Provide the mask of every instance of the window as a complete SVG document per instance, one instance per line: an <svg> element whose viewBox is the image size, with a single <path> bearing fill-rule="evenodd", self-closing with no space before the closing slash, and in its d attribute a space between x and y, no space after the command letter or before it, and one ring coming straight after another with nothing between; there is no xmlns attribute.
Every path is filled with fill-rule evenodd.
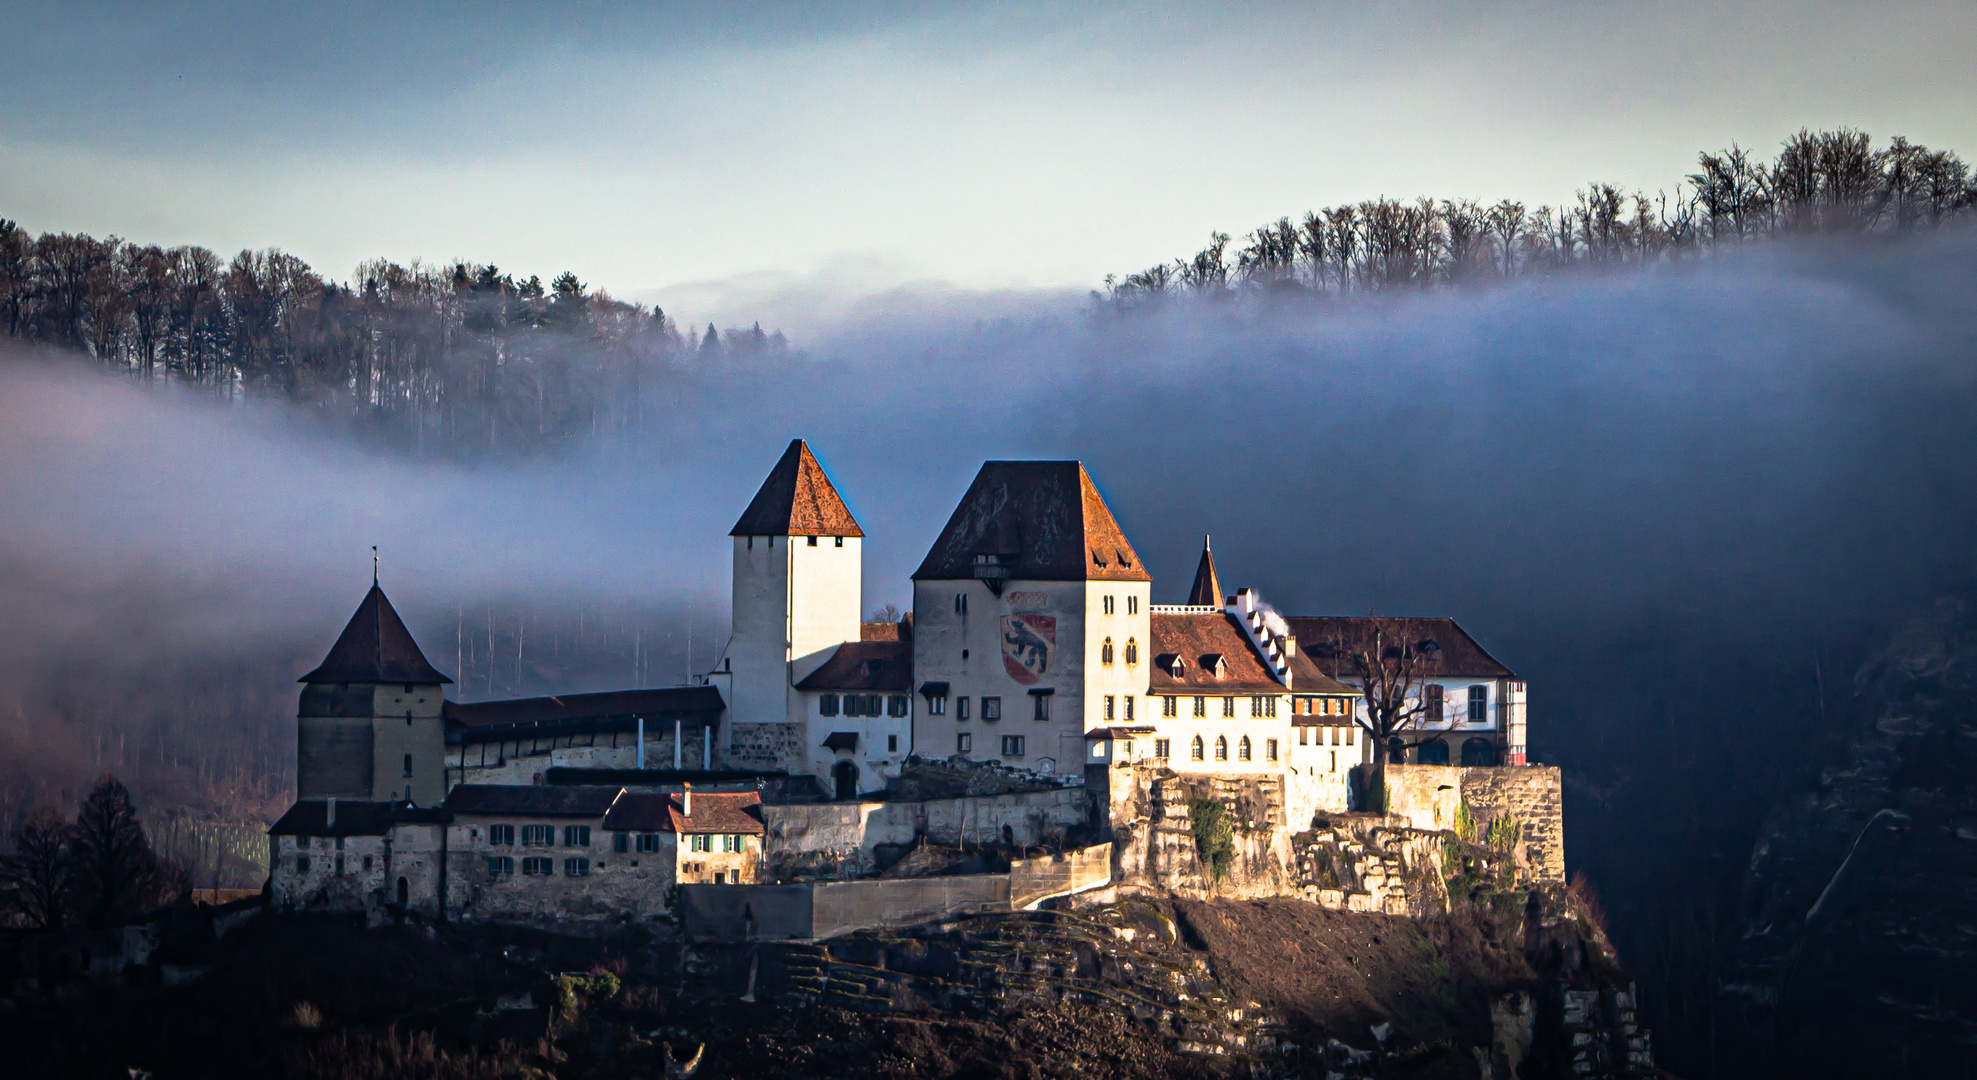
<svg viewBox="0 0 1977 1080"><path fill-rule="evenodd" d="M524 846L553 846L555 842L555 831L553 826L547 825L531 825L522 827L522 842Z"/></svg>
<svg viewBox="0 0 1977 1080"><path fill-rule="evenodd" d="M1101 648L1101 663L1105 665L1111 665L1114 661L1114 646L1111 637L1104 638Z"/></svg>
<svg viewBox="0 0 1977 1080"><path fill-rule="evenodd" d="M582 857L572 857L564 859L564 875L571 877L589 876L590 871L590 859Z"/></svg>
<svg viewBox="0 0 1977 1080"><path fill-rule="evenodd" d="M1261 696L1252 696L1250 700L1250 717L1257 718L1263 716L1263 706L1264 698Z"/></svg>
<svg viewBox="0 0 1977 1080"><path fill-rule="evenodd" d="M1191 759L1199 761L1204 759L1204 742L1201 736L1197 735L1192 739L1191 748Z"/></svg>
<svg viewBox="0 0 1977 1080"><path fill-rule="evenodd" d="M1300 726L1298 729L1299 741L1299 745L1309 745L1309 733L1311 729L1307 727Z"/></svg>
<svg viewBox="0 0 1977 1080"><path fill-rule="evenodd" d="M898 748L898 735L887 735L887 748L888 752L897 752Z"/></svg>
<svg viewBox="0 0 1977 1080"><path fill-rule="evenodd" d="M1114 695L1105 695L1103 700L1104 704L1103 711L1104 719L1109 721L1115 719L1115 712L1116 700Z"/></svg>
<svg viewBox="0 0 1977 1080"><path fill-rule="evenodd" d="M968 611L968 598L966 593L958 593L955 598L954 605L955 614L965 616Z"/></svg>
<svg viewBox="0 0 1977 1080"><path fill-rule="evenodd" d="M1173 696L1166 696L1161 698L1162 717L1171 718L1178 716L1178 698Z"/></svg>
<svg viewBox="0 0 1977 1080"><path fill-rule="evenodd" d="M963 696L956 699L956 716L958 721L965 721L969 719L969 697Z"/></svg>
<svg viewBox="0 0 1977 1080"><path fill-rule="evenodd" d="M1345 728L1345 746L1353 746L1355 737L1355 728L1350 726Z"/></svg>
<svg viewBox="0 0 1977 1080"><path fill-rule="evenodd" d="M1488 703L1488 688L1484 685L1473 685L1468 688L1468 713L1467 718L1470 723L1483 723L1487 721Z"/></svg>
<svg viewBox="0 0 1977 1080"><path fill-rule="evenodd" d="M1012 735L1002 737L1002 754L1006 757L1024 757L1024 737L1019 735Z"/></svg>
<svg viewBox="0 0 1977 1080"><path fill-rule="evenodd" d="M1447 741L1439 738L1420 745L1417 751L1417 762L1421 764L1446 765L1450 764L1450 747Z"/></svg>
<svg viewBox="0 0 1977 1080"><path fill-rule="evenodd" d="M841 698L841 706L842 714L847 717L854 717L860 714L861 699L859 695L847 694Z"/></svg>
<svg viewBox="0 0 1977 1080"><path fill-rule="evenodd" d="M362 870L367 873L372 870L373 862L373 857L369 855L365 855L362 859Z"/></svg>
<svg viewBox="0 0 1977 1080"><path fill-rule="evenodd" d="M620 832L613 835L612 849L614 853L627 853L630 849L630 834Z"/></svg>
<svg viewBox="0 0 1977 1080"><path fill-rule="evenodd" d="M807 539L807 546L811 546L813 547L818 546L818 537L814 536L809 536Z"/></svg>
<svg viewBox="0 0 1977 1080"><path fill-rule="evenodd" d="M1340 745L1341 728L1333 727L1331 730L1331 745L1335 746Z"/></svg>
<svg viewBox="0 0 1977 1080"><path fill-rule="evenodd" d="M888 715L895 718L902 718L907 716L909 711L909 695L891 695L888 700Z"/></svg>
<svg viewBox="0 0 1977 1080"><path fill-rule="evenodd" d="M403 755L403 777L408 778L413 777L413 755L409 754Z"/></svg>
<svg viewBox="0 0 1977 1080"><path fill-rule="evenodd" d="M710 852L712 848L711 842L712 834L692 834L688 837L690 851L698 853L703 852Z"/></svg>
<svg viewBox="0 0 1977 1080"><path fill-rule="evenodd" d="M1134 740L1128 739L1123 741L1123 753L1128 758L1132 757L1134 750Z"/></svg>
<svg viewBox="0 0 1977 1080"><path fill-rule="evenodd" d="M1266 759L1273 762L1278 760L1278 740L1269 738L1266 742Z"/></svg>
<svg viewBox="0 0 1977 1080"><path fill-rule="evenodd" d="M309 873L310 869L310 858L306 855L301 855L296 858L296 873L305 875Z"/></svg>
<svg viewBox="0 0 1977 1080"><path fill-rule="evenodd" d="M1135 596L1129 596L1127 600L1128 610L1128 615L1136 615L1139 609L1138 598Z"/></svg>
<svg viewBox="0 0 1977 1080"><path fill-rule="evenodd" d="M503 856L490 856L487 860L487 868L490 876L512 876L515 871L515 861L513 857Z"/></svg>
<svg viewBox="0 0 1977 1080"><path fill-rule="evenodd" d="M998 721L1000 717L1000 698L986 696L981 699L981 718L985 721Z"/></svg>
<svg viewBox="0 0 1977 1080"><path fill-rule="evenodd" d="M1220 761L1226 761L1228 758L1228 744L1225 736L1218 736L1215 745L1215 760Z"/></svg>
<svg viewBox="0 0 1977 1080"><path fill-rule="evenodd" d="M515 842L515 833L514 826L510 824L495 824L489 826L489 841L491 845L502 846L512 846Z"/></svg>
<svg viewBox="0 0 1977 1080"><path fill-rule="evenodd" d="M1090 756L1095 759L1100 759L1104 757L1106 750L1106 740L1090 740Z"/></svg>
<svg viewBox="0 0 1977 1080"><path fill-rule="evenodd" d="M1104 614L1110 615L1115 613L1115 598L1111 595L1106 595L1102 597L1102 609Z"/></svg>
<svg viewBox="0 0 1977 1080"><path fill-rule="evenodd" d="M957 753L962 754L967 754L971 752L972 744L972 739L970 733L962 733L957 736Z"/></svg>
<svg viewBox="0 0 1977 1080"><path fill-rule="evenodd" d="M1196 718L1202 718L1206 717L1206 698L1202 696L1196 696L1193 699L1192 716Z"/></svg>
<svg viewBox="0 0 1977 1080"><path fill-rule="evenodd" d="M825 717L833 717L839 714L839 696L834 693L826 693L819 696L819 715Z"/></svg>
<svg viewBox="0 0 1977 1080"><path fill-rule="evenodd" d="M1135 698L1131 695L1126 695L1123 700L1124 706L1124 719L1129 722L1135 720Z"/></svg>
<svg viewBox="0 0 1977 1080"><path fill-rule="evenodd" d="M1226 696L1222 698L1222 716L1225 718L1234 718L1236 714L1235 711L1235 698L1232 696Z"/></svg>
<svg viewBox="0 0 1977 1080"><path fill-rule="evenodd" d="M642 833L636 837L636 850L641 853L653 853L660 850L661 836L656 833Z"/></svg>
<svg viewBox="0 0 1977 1080"><path fill-rule="evenodd" d="M744 836L737 834L724 834L722 838L722 851L729 853L741 853L744 849Z"/></svg>
<svg viewBox="0 0 1977 1080"><path fill-rule="evenodd" d="M842 536L834 537L834 547L841 548L844 546L844 539Z"/></svg>
<svg viewBox="0 0 1977 1080"><path fill-rule="evenodd" d="M1125 663L1128 665L1136 665L1139 661L1139 652L1136 640L1135 638L1129 638L1125 648Z"/></svg>
<svg viewBox="0 0 1977 1080"><path fill-rule="evenodd" d="M1171 740L1166 738L1156 738L1154 742L1154 756L1158 759L1164 761L1169 759L1171 751Z"/></svg>
<svg viewBox="0 0 1977 1080"><path fill-rule="evenodd" d="M1238 746L1238 759L1244 761L1248 761L1252 759L1252 746L1250 738L1244 735L1239 741Z"/></svg>
<svg viewBox="0 0 1977 1080"><path fill-rule="evenodd" d="M333 871L336 876L343 876L345 873L345 864L343 856L339 854L335 857Z"/></svg>
<svg viewBox="0 0 1977 1080"><path fill-rule="evenodd" d="M1337 772L1337 759L1338 755L1336 751L1330 751L1330 771Z"/></svg>
<svg viewBox="0 0 1977 1080"><path fill-rule="evenodd" d="M947 700L945 696L936 696L928 698L928 710L930 715L945 715L946 711Z"/></svg>
<svg viewBox="0 0 1977 1080"><path fill-rule="evenodd" d="M1032 697L1034 704L1034 717L1036 721L1043 722L1051 719L1051 702L1054 695L1048 694L1037 694L1033 693Z"/></svg>
<svg viewBox="0 0 1977 1080"><path fill-rule="evenodd" d="M1423 688L1424 713L1423 719L1428 722L1441 722L1446 719L1445 704L1445 689L1440 683L1430 683Z"/></svg>
<svg viewBox="0 0 1977 1080"><path fill-rule="evenodd" d="M523 874L529 876L554 876L554 859L547 857L528 857L521 860Z"/></svg>
<svg viewBox="0 0 1977 1080"><path fill-rule="evenodd" d="M581 847L589 847L591 830L589 825L567 825L564 829L564 846Z"/></svg>
<svg viewBox="0 0 1977 1080"><path fill-rule="evenodd" d="M864 695L863 711L866 716L877 717L884 715L884 696L877 694Z"/></svg>

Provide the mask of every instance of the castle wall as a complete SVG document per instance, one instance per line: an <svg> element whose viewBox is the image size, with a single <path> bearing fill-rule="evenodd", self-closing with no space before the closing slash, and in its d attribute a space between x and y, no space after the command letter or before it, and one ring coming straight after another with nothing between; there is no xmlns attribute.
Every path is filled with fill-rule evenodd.
<svg viewBox="0 0 1977 1080"><path fill-rule="evenodd" d="M271 901L277 910L348 912L364 911L384 887L389 877L389 845L383 836L334 837L270 836L272 860L270 879ZM307 869L301 869L299 858L307 858Z"/></svg>
<svg viewBox="0 0 1977 1080"><path fill-rule="evenodd" d="M1565 876L1561 770L1555 766L1457 767L1389 764L1386 769L1387 813L1421 830L1454 829L1460 805L1467 802L1471 819L1479 829L1500 817L1514 818L1521 827L1518 860L1537 880L1562 882Z"/></svg>
<svg viewBox="0 0 1977 1080"><path fill-rule="evenodd" d="M910 846L924 837L930 842L950 846L972 843L1010 842L1030 847L1088 822L1088 797L1081 788L1061 788L1047 791L914 802L839 802L779 805L765 804L761 808L767 829L764 877L777 880L794 876L847 877L871 874L877 870L877 849L883 845Z"/></svg>

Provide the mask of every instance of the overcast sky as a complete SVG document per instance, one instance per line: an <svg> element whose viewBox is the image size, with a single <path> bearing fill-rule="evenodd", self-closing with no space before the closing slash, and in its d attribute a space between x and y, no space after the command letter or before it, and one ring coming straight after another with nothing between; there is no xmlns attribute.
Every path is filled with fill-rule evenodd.
<svg viewBox="0 0 1977 1080"><path fill-rule="evenodd" d="M1239 234L1272 217L1383 194L1560 200L1593 178L1654 191L1688 172L1696 151L1739 140L1769 153L1796 127L1847 125L1977 153L1977 4L1916 2L1467 3L1242 5L534 4L469 13L457 4L8 4L0 12L0 213L36 231L73 230L218 249L281 246L340 279L364 258L488 261L546 278L564 268L620 296L708 309L723 297L787 285L854 293L923 280L969 289L1078 288L1195 249L1212 228Z"/></svg>

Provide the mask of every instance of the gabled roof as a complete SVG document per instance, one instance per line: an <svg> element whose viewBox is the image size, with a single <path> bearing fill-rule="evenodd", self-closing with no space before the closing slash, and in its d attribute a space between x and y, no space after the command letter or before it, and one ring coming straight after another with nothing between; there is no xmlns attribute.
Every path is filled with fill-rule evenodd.
<svg viewBox="0 0 1977 1080"><path fill-rule="evenodd" d="M574 724L586 721L635 718L660 719L697 716L722 710L725 706L718 688L711 686L676 687L563 695L472 703L445 702L443 709L448 725L469 730L525 725L549 726Z"/></svg>
<svg viewBox="0 0 1977 1080"><path fill-rule="evenodd" d="M332 836L383 836L392 827L392 803L338 799L337 804L334 824L328 822L328 800L297 801L268 830L269 835Z"/></svg>
<svg viewBox="0 0 1977 1080"><path fill-rule="evenodd" d="M1425 672L1431 677L1482 678L1517 678L1513 672L1497 660L1451 618L1429 617L1390 617L1285 616L1285 620L1298 641L1300 655L1309 655L1328 675L1335 670L1342 679L1351 675L1347 657L1360 643L1369 640L1376 624L1397 624L1401 640L1411 645L1427 640L1436 642L1439 660Z"/></svg>
<svg viewBox="0 0 1977 1080"><path fill-rule="evenodd" d="M1246 694L1355 695L1359 692L1328 677L1306 654L1301 642L1295 655L1289 658L1291 686L1287 689L1279 682L1238 621L1229 613L1178 613L1155 610L1150 614L1153 664L1149 673L1149 691L1154 694L1242 695ZM1182 662L1178 677L1167 665L1174 656ZM1225 669L1218 679L1210 667L1219 658Z"/></svg>
<svg viewBox="0 0 1977 1080"><path fill-rule="evenodd" d="M863 531L805 441L796 438L791 443L729 534L733 536L768 536L789 535L863 537Z"/></svg>
<svg viewBox="0 0 1977 1080"><path fill-rule="evenodd" d="M841 644L831 657L797 684L799 690L866 691L909 692L912 688L913 650L912 641L850 641Z"/></svg>
<svg viewBox="0 0 1977 1080"><path fill-rule="evenodd" d="M364 683L443 684L453 682L428 663L410 633L379 586L375 582L320 666L297 680L302 683Z"/></svg>
<svg viewBox="0 0 1977 1080"><path fill-rule="evenodd" d="M602 817L625 791L621 786L463 785L453 787L442 805L447 810L454 813L589 817Z"/></svg>
<svg viewBox="0 0 1977 1080"><path fill-rule="evenodd" d="M1204 535L1204 547L1186 604L1191 605L1221 607L1225 602L1220 586L1208 537Z"/></svg>
<svg viewBox="0 0 1977 1080"><path fill-rule="evenodd" d="M761 835L765 830L760 815L760 796L756 793L693 793L691 818L684 813L684 795L677 793L655 794L628 792L613 808L603 823L603 830L618 832L650 832L667 831L684 834L709 833Z"/></svg>
<svg viewBox="0 0 1977 1080"><path fill-rule="evenodd" d="M1009 570L1001 576L1015 579L1080 581L1085 580L1148 581L1152 580L1082 464L1076 461L993 461L985 462L913 577L917 580L973 579L979 556L993 557Z"/></svg>

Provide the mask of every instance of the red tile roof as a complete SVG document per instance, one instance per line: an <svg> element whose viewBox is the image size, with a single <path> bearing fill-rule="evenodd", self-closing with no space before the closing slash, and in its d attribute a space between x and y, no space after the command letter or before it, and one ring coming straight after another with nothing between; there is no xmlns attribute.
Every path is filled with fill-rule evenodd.
<svg viewBox="0 0 1977 1080"><path fill-rule="evenodd" d="M1152 580L1082 464L1076 461L991 461L984 464L913 577L917 580L950 580L976 577L977 556L997 558L1014 579L1148 581Z"/></svg>
<svg viewBox="0 0 1977 1080"><path fill-rule="evenodd" d="M848 642L841 644L829 659L797 684L797 689L808 690L909 692L912 687L913 645L911 640Z"/></svg>
<svg viewBox="0 0 1977 1080"><path fill-rule="evenodd" d="M628 832L648 832L667 831L683 834L711 833L761 835L765 830L760 815L760 796L756 793L694 793L692 797L692 817L685 815L683 795L679 793L649 794L627 792L605 818L602 827L605 831Z"/></svg>
<svg viewBox="0 0 1977 1080"><path fill-rule="evenodd" d="M804 440L793 440L729 534L733 536L764 536L795 535L863 537L862 529Z"/></svg>
<svg viewBox="0 0 1977 1080"><path fill-rule="evenodd" d="M1451 618L1427 617L1385 617L1285 616L1285 620L1298 640L1300 654L1309 656L1328 674L1336 671L1340 678L1348 678L1352 672L1346 658L1370 638L1375 624L1398 624L1400 639L1410 644L1432 639L1438 647L1439 661L1427 672L1434 677L1516 678L1513 672L1497 660Z"/></svg>
<svg viewBox="0 0 1977 1080"><path fill-rule="evenodd" d="M1290 658L1291 687L1287 689L1276 678L1235 617L1226 613L1180 613L1153 611L1150 617L1152 630L1150 692L1156 694L1357 694L1354 690L1326 676L1305 653L1301 643L1296 655ZM1217 679L1209 666L1218 655L1225 664L1223 676ZM1176 677L1165 665L1171 657L1181 660L1180 674Z"/></svg>
<svg viewBox="0 0 1977 1080"><path fill-rule="evenodd" d="M297 680L302 683L389 683L433 685L453 682L429 663L380 587L375 582L320 666Z"/></svg>

